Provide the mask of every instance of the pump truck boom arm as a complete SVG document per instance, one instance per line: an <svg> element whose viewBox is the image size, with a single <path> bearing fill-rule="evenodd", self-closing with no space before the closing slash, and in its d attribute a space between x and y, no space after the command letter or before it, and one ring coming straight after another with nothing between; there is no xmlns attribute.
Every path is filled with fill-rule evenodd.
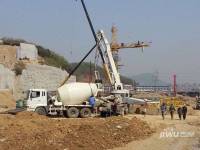
<svg viewBox="0 0 200 150"><path fill-rule="evenodd" d="M119 72L117 70L112 54L110 44L107 39L103 31L101 29L97 34L97 36L100 42L99 41L99 46L102 51L103 49L104 54L104 56L103 54L105 60L107 60L106 64L107 63L109 65L108 70L106 70L110 76L110 81L112 86L113 85L115 90L122 90L123 88L123 86L121 82Z"/></svg>
<svg viewBox="0 0 200 150"><path fill-rule="evenodd" d="M104 56L103 58L103 53L99 47L98 43L98 39L96 33L94 29L94 27L91 20L88 12L86 6L84 2L84 0L81 0L82 5L86 16L88 22L91 30L96 43L98 49L102 60L104 64L105 63Z"/></svg>
<svg viewBox="0 0 200 150"><path fill-rule="evenodd" d="M96 34L91 20L85 4L84 1L85 0L81 0L81 3L83 7L85 14L91 30L94 38L95 40L95 44L90 50L83 58L75 67L63 81L60 85L60 87L66 83L71 76L71 75L75 74L74 73L79 67L82 63L89 55L93 50L97 47L103 63L104 69L107 70L108 70L108 67L106 63L105 64L105 60L103 54L103 53L100 48L99 46L99 42ZM109 79L110 77L111 76L107 73L106 72L106 75ZM109 71L105 71L107 72Z"/></svg>
<svg viewBox="0 0 200 150"><path fill-rule="evenodd" d="M84 57L75 67L63 81L60 85L60 87L64 85L68 80L71 76L71 75L75 74L74 73L79 67L82 63L94 49L95 49L97 45L96 43Z"/></svg>

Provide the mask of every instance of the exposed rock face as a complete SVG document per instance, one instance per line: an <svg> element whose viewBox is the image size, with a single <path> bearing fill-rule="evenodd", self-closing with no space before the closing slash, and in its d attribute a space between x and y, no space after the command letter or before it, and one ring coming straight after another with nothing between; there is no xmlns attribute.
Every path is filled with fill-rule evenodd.
<svg viewBox="0 0 200 150"><path fill-rule="evenodd" d="M16 63L17 59L16 55L17 51L17 47L15 46L4 45L0 45L0 64L3 64L5 67L13 69L11 68L13 68L15 63Z"/></svg>
<svg viewBox="0 0 200 150"><path fill-rule="evenodd" d="M49 91L56 91L60 84L68 74L67 72L62 70L58 68L45 65L29 64L27 64L25 70L23 70L22 75L16 79L16 81L15 85L17 93L21 93L24 91L26 91L32 88L38 89L43 88L48 90ZM72 76L68 82L74 82L76 81L76 77ZM16 96L19 97L21 97L21 95Z"/></svg>
<svg viewBox="0 0 200 150"><path fill-rule="evenodd" d="M26 68L26 70L23 70L20 80L21 84L23 90L26 90L32 88L44 88L48 90L56 90L56 89L65 77L66 76L68 75L66 71L62 71L62 70L57 68L44 65L27 65Z"/></svg>
<svg viewBox="0 0 200 150"><path fill-rule="evenodd" d="M15 73L9 69L0 64L0 89L8 89L12 91L15 98L16 99L22 98L25 96L22 91L26 91L32 88L33 88L37 89L42 88L46 89L50 91L56 91L59 86L68 74L67 72L62 70L58 68L45 65L32 64L28 64L26 65L26 69L23 70L22 75L18 76L15 76ZM68 82L76 82L76 77L72 76Z"/></svg>
<svg viewBox="0 0 200 150"><path fill-rule="evenodd" d="M8 89L13 90L14 84L15 76L14 72L9 69L5 67L3 66L5 65L0 64L0 89Z"/></svg>
<svg viewBox="0 0 200 150"><path fill-rule="evenodd" d="M38 62L38 51L36 47L34 45L21 43L20 46L18 46L0 45L0 90L3 89L8 89L12 92L15 99L23 98L24 96L23 91L27 91L27 90L35 88L36 89L43 88L48 90L49 91L56 91L59 86L68 74L67 72L63 70L58 68L45 65L39 65ZM18 62L19 59L23 59L23 62L26 66L26 70L25 68L20 76L16 76L13 70L16 62ZM74 82L76 81L76 77L72 76L68 82ZM1 45L1 40L0 43Z"/></svg>

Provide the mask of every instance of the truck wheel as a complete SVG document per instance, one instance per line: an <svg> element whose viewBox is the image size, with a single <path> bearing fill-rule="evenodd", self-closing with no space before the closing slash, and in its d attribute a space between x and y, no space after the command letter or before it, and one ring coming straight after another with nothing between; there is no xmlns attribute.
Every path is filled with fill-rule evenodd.
<svg viewBox="0 0 200 150"><path fill-rule="evenodd" d="M80 117L83 118L87 118L91 116L91 109L87 108L82 108L80 112Z"/></svg>
<svg viewBox="0 0 200 150"><path fill-rule="evenodd" d="M37 109L34 111L40 115L45 115L46 117L47 113L45 109L46 108L41 107L37 107L39 108L35 108Z"/></svg>
<svg viewBox="0 0 200 150"><path fill-rule="evenodd" d="M67 111L67 116L70 118L77 118L79 115L79 110L75 107L70 107Z"/></svg>

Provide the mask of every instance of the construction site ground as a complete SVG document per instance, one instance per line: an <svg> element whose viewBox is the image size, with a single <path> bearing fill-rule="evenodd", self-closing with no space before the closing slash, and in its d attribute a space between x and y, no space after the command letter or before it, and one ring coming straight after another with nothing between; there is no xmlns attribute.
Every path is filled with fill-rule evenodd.
<svg viewBox="0 0 200 150"><path fill-rule="evenodd" d="M68 149L73 150L82 149L93 150L110 149L122 146L132 141L146 138L154 132L147 123L135 117L129 119L122 117L95 118L81 118L77 119L59 118L49 118L45 116L40 116L35 113L27 112L23 112L16 115L10 115L0 114L0 150L7 150L9 149L14 150L19 150L23 149L28 150L37 150L41 149L46 150L53 149L64 150Z"/></svg>
<svg viewBox="0 0 200 150"><path fill-rule="evenodd" d="M194 150L200 149L200 112L195 110L195 114L188 116L187 120L178 120L176 116L174 120L171 120L169 115L167 115L165 120L162 120L161 116L152 115L148 115L144 118L143 115L130 115L123 117L93 118L82 119L82 118L77 119L59 118L49 118L44 116L40 116L34 113L26 112L20 113L17 115L0 115L0 150L11 149L11 150L26 149L34 150L41 149L75 150L77 149L98 150L103 149L126 150L136 149L141 150L156 150L154 149L166 150L170 149L174 150L178 149L185 150L195 149ZM164 137L160 138L160 134L167 128L172 128L177 131L190 132L195 134L190 137Z"/></svg>
<svg viewBox="0 0 200 150"><path fill-rule="evenodd" d="M183 150L200 150L200 110L193 110L192 105L188 107L188 116L186 120L179 120L176 113L174 120L171 120L169 115L166 115L166 119L162 121L161 115L147 115L145 116L138 114L127 115L123 117L93 118L85 118L71 119L62 117L60 118L52 118L44 116L40 116L34 113L28 112L23 112L16 115L0 114L0 150L37 150L42 149L47 150L51 149L64 150L76 150L80 149L95 150L107 149L120 150L153 150L157 149L162 150L169 150L167 149L176 150L178 149ZM9 91L0 91L0 111L4 111L12 108L16 105L12 95ZM176 132L185 132L193 135L190 137L161 137L162 134L166 129L169 133L171 129Z"/></svg>
<svg viewBox="0 0 200 150"><path fill-rule="evenodd" d="M133 115L142 120L147 121L151 128L154 128L156 132L154 133L149 137L145 139L130 142L130 143L123 147L113 149L116 150L157 150L155 149L164 150L199 150L200 148L200 110L195 110L197 111L193 111L193 114L188 116L186 120L179 120L177 114L174 119L175 120L171 120L169 115L166 115L166 119L164 120L163 121L160 115L148 115L145 117L141 115ZM177 131L178 133L185 132L187 136L186 137L180 136L174 137L177 135ZM170 131L172 131L176 132L175 136L170 137ZM169 137L163 136L163 132L167 132ZM126 117L130 118L133 116L128 116Z"/></svg>

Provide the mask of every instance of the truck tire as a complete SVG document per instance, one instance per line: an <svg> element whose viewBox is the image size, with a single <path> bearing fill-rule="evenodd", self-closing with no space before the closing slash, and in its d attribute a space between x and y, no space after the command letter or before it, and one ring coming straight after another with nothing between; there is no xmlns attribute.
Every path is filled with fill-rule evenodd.
<svg viewBox="0 0 200 150"><path fill-rule="evenodd" d="M70 107L67 111L67 116L70 118L77 118L79 115L79 110L75 107Z"/></svg>
<svg viewBox="0 0 200 150"><path fill-rule="evenodd" d="M87 118L91 116L91 109L89 108L82 108L80 112L80 117L83 118Z"/></svg>
<svg viewBox="0 0 200 150"><path fill-rule="evenodd" d="M37 108L36 108L35 112L39 114L40 115L45 115L46 117L47 113L44 107L39 107Z"/></svg>

